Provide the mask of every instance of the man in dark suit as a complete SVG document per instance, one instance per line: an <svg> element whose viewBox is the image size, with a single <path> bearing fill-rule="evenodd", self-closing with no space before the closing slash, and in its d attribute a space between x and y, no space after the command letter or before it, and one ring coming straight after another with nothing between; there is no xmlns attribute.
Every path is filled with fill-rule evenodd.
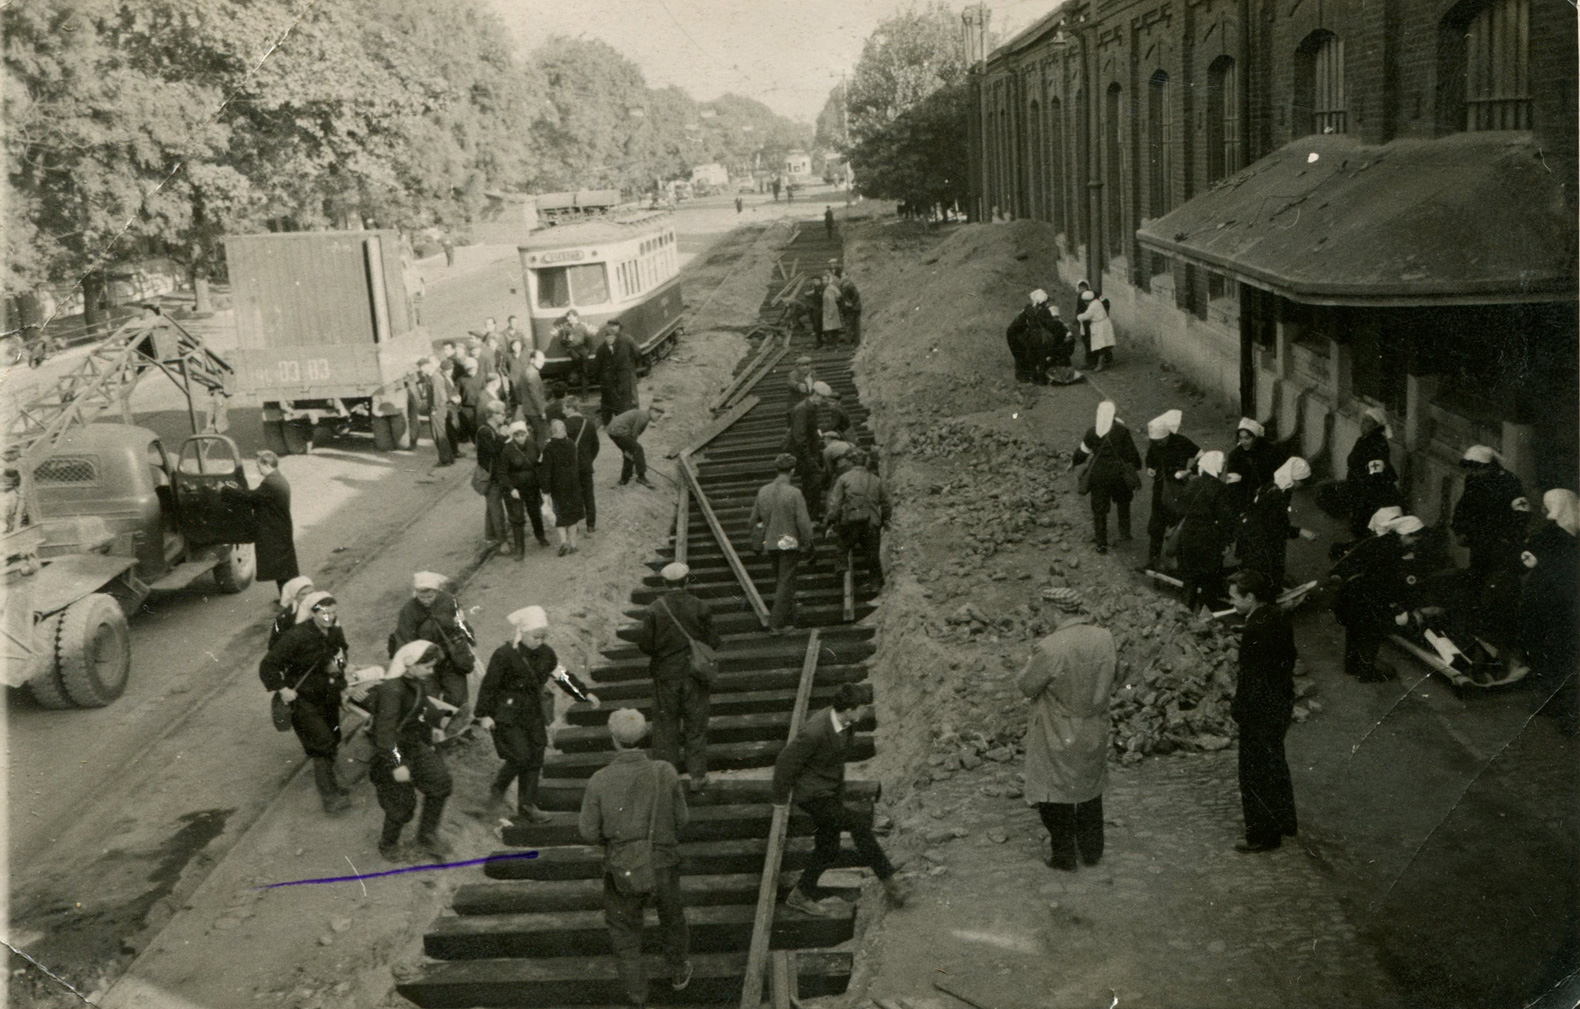
<svg viewBox="0 0 1580 1009"><path fill-rule="evenodd" d="M689 567L676 561L661 569L667 591L649 606L635 642L640 651L650 656L650 673L654 681L653 735L652 748L655 756L680 768L681 735L683 722L685 759L691 792L699 792L707 786L707 733L710 705L709 684L692 674L691 641L699 641L716 650L722 645L720 635L715 631L707 605L686 590Z"/></svg>
<svg viewBox="0 0 1580 1009"><path fill-rule="evenodd" d="M1243 853L1267 852L1279 848L1283 836L1296 834L1297 824L1292 784L1284 749L1284 739L1293 718L1293 670L1297 656L1290 620L1275 600L1279 587L1262 571L1241 571L1231 580L1230 602L1246 619L1239 650L1239 671L1230 713L1239 726L1239 779L1246 838L1234 848Z"/></svg>
<svg viewBox="0 0 1580 1009"><path fill-rule="evenodd" d="M798 736L779 753L773 775L773 803L785 809L792 798L814 822L814 851L796 886L785 899L786 906L812 915L827 916L828 912L817 903L821 893L818 882L824 870L833 866L838 854L841 833L849 832L859 855L882 883L888 899L898 907L904 904L909 890L895 876L895 871L875 837L870 824L843 806L844 766L857 723L871 717L872 705L862 703L860 693L853 684L843 684L836 693L832 706L809 717Z"/></svg>
<svg viewBox="0 0 1580 1009"><path fill-rule="evenodd" d="M258 581L275 580L277 595L286 583L300 574L294 546L294 532L290 509L290 486L278 469L278 457L273 451L262 450L256 456L262 479L255 489L225 488L225 496L245 503L251 510L255 537L256 577Z"/></svg>

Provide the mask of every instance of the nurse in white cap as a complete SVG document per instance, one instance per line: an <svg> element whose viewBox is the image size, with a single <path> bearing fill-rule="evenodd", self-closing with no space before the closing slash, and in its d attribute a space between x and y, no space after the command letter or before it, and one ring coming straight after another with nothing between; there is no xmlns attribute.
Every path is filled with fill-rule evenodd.
<svg viewBox="0 0 1580 1009"><path fill-rule="evenodd" d="M1259 489L1241 521L1239 544L1239 553L1243 569L1260 571L1272 580L1275 590L1282 592L1284 586L1285 550L1288 540L1296 538L1315 539L1314 533L1293 524L1290 518L1292 492L1311 477L1310 465L1303 459L1295 455L1274 471L1271 482Z"/></svg>

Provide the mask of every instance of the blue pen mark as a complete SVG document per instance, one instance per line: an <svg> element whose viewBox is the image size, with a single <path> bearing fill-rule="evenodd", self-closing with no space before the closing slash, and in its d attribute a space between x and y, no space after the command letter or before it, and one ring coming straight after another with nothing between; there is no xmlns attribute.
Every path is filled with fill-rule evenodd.
<svg viewBox="0 0 1580 1009"><path fill-rule="evenodd" d="M439 863L413 866L364 874L307 879L279 882L256 887L254 889L269 889L296 885L356 882L399 874L466 867L501 861L523 859L536 859L539 854L536 850L519 853L509 853L493 855L481 858L449 863Z"/></svg>

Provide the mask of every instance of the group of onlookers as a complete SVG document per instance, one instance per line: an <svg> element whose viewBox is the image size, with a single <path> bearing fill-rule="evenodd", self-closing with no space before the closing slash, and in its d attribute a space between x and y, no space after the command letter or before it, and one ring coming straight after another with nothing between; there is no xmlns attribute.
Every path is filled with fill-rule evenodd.
<svg viewBox="0 0 1580 1009"><path fill-rule="evenodd" d="M859 345L861 336L862 302L859 290L852 279L844 275L843 268L834 260L830 260L826 269L819 275L814 275L805 286L800 297L799 311L806 319L816 347L846 342L853 346Z"/></svg>
<svg viewBox="0 0 1580 1009"><path fill-rule="evenodd" d="M1016 381L1038 384L1071 384L1082 380L1085 376L1072 365L1078 338L1085 351L1084 369L1099 372L1113 366L1113 350L1116 344L1109 299L1099 296L1084 279L1077 284L1075 314L1079 329L1073 332L1064 322L1045 290L1040 288L1029 293L1028 302L1007 327L1006 338L1013 361Z"/></svg>

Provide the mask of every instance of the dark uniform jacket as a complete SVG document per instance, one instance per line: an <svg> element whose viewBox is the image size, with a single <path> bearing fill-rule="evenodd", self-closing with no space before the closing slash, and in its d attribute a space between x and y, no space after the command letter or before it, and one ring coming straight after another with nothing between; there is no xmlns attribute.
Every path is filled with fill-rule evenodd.
<svg viewBox="0 0 1580 1009"><path fill-rule="evenodd" d="M834 482L828 502L827 515L830 522L864 524L879 528L889 519L890 505L883 483L879 477L863 467L848 469Z"/></svg>
<svg viewBox="0 0 1580 1009"><path fill-rule="evenodd" d="M1466 545L1472 552L1517 553L1528 519L1528 513L1515 511L1510 504L1525 493L1517 476L1500 466L1495 466L1486 473L1468 475L1464 482L1464 490L1454 508L1450 526L1453 532L1464 539Z"/></svg>
<svg viewBox="0 0 1580 1009"><path fill-rule="evenodd" d="M476 450L476 465L492 476L504 439L495 428L486 423L480 423L474 438Z"/></svg>
<svg viewBox="0 0 1580 1009"><path fill-rule="evenodd" d="M613 414L618 414L637 406L636 374L639 356L639 351L630 337L623 334L599 347L595 360L600 383L603 408Z"/></svg>
<svg viewBox="0 0 1580 1009"><path fill-rule="evenodd" d="M655 680L670 682L684 681L690 674L690 642L686 635L715 649L721 646L721 638L713 625L710 612L704 603L684 589L675 589L662 595L647 608L635 643L642 652L650 656L650 672Z"/></svg>
<svg viewBox="0 0 1580 1009"><path fill-rule="evenodd" d="M787 450L803 461L814 457L821 452L821 441L818 425L819 419L817 406L808 399L803 399L793 407L790 413L790 424L786 442Z"/></svg>
<svg viewBox="0 0 1580 1009"><path fill-rule="evenodd" d="M1281 575L1284 570L1285 549L1287 541L1298 536L1299 530L1290 520L1290 494L1270 482L1259 489L1241 519L1239 534L1239 549L1242 566L1246 569Z"/></svg>
<svg viewBox="0 0 1580 1009"><path fill-rule="evenodd" d="M1182 490L1190 477L1176 479L1175 474L1188 468L1200 449L1190 438L1172 432L1163 441L1149 443L1144 462L1145 468L1154 472L1152 488L1152 500L1154 509L1165 502L1165 484L1174 483L1177 490Z"/></svg>
<svg viewBox="0 0 1580 1009"><path fill-rule="evenodd" d="M1378 509L1389 506L1403 506L1405 501L1397 486L1398 475L1392 464L1388 442L1383 430L1379 427L1358 439L1346 460L1346 483L1350 506L1352 531L1358 535Z"/></svg>
<svg viewBox="0 0 1580 1009"><path fill-rule="evenodd" d="M337 624L324 631L310 618L286 631L260 662L259 674L265 688L271 692L290 687L305 697L331 701L345 686L344 671L348 645L342 628Z"/></svg>
<svg viewBox="0 0 1580 1009"><path fill-rule="evenodd" d="M1181 572L1186 576L1211 576L1221 569L1223 552L1233 533L1236 519L1229 502L1229 487L1216 478L1206 474L1198 474L1186 485L1181 504L1181 523L1178 542L1178 559Z"/></svg>
<svg viewBox="0 0 1580 1009"><path fill-rule="evenodd" d="M489 661L487 672L479 690L475 713L478 718L492 717L499 725L524 727L535 745L547 745L546 727L552 716L546 709L544 687L552 681L564 692L578 700L587 700L586 687L580 679L568 671L569 687L551 678L558 663L557 654L546 644L530 649L508 642L496 649Z"/></svg>
<svg viewBox="0 0 1580 1009"><path fill-rule="evenodd" d="M393 766L406 763L409 755L417 750L431 747L431 730L436 726L430 723L430 710L424 690L417 681L402 676L380 682L372 690L369 698L372 710L372 736L378 757Z"/></svg>
<svg viewBox="0 0 1580 1009"><path fill-rule="evenodd" d="M1093 488L1103 487L1120 492L1118 496L1128 501L1129 485L1125 473L1126 469L1133 471L1140 469L1141 461L1129 429L1116 418L1107 435L1099 438L1094 427L1089 428L1074 455L1074 461L1077 466L1091 456L1090 483Z"/></svg>
<svg viewBox="0 0 1580 1009"><path fill-rule="evenodd" d="M1402 543L1396 535L1386 533L1361 540L1334 564L1330 574L1342 581L1333 608L1336 617L1344 627L1359 628L1383 624L1394 615L1393 597L1397 595L1394 584L1398 576L1402 552Z"/></svg>
<svg viewBox="0 0 1580 1009"><path fill-rule="evenodd" d="M1538 671L1565 675L1577 669L1577 637L1580 633L1580 545L1574 536L1549 521L1530 537L1526 547L1537 559L1536 567L1527 574L1521 598L1518 639Z"/></svg>
<svg viewBox="0 0 1580 1009"><path fill-rule="evenodd" d="M551 495L562 523L568 525L579 519L569 517L584 515L584 506L581 493L580 468L576 446L567 438L551 438L545 447L539 465L540 487Z"/></svg>
<svg viewBox="0 0 1580 1009"><path fill-rule="evenodd" d="M789 801L793 789L797 801L829 797L839 798L843 793L845 762L854 734L854 726L847 724L845 732L836 732L832 721L833 708L826 708L812 716L795 739L789 742L776 759L773 778L773 795L775 804L783 804Z"/></svg>
<svg viewBox="0 0 1580 1009"><path fill-rule="evenodd" d="M1236 691L1231 706L1231 715L1243 730L1279 732L1286 730L1292 718L1293 700L1293 671L1297 655L1292 628L1287 615L1278 605L1262 603L1251 613L1243 629L1239 652L1239 669Z"/></svg>
<svg viewBox="0 0 1580 1009"><path fill-rule="evenodd" d="M579 835L589 844L601 845L647 838L651 826L653 847L652 866L658 870L678 864L677 843L689 817L685 796L677 771L669 762L652 760L641 750L619 751L610 763L593 774L586 786L578 823Z"/></svg>
<svg viewBox="0 0 1580 1009"><path fill-rule="evenodd" d="M251 509L253 530L255 537L256 577L260 581L279 581L292 579L300 574L294 544L294 532L290 508L290 487L284 476L276 470L266 474L255 489L225 488L224 497L241 500Z"/></svg>
<svg viewBox="0 0 1580 1009"><path fill-rule="evenodd" d="M1237 516L1242 515L1252 502L1258 489L1271 482L1278 465L1276 446L1258 437L1249 449L1237 445L1230 450L1226 458L1225 476L1238 475L1240 480L1225 484L1229 489L1229 504Z"/></svg>
<svg viewBox="0 0 1580 1009"><path fill-rule="evenodd" d="M579 468L584 472L592 472L599 449L599 439L597 423L588 417L579 415L564 418L568 439L575 445Z"/></svg>
<svg viewBox="0 0 1580 1009"><path fill-rule="evenodd" d="M426 607L416 598L408 599L398 614L396 628L388 642L391 656L403 646L417 640L429 641L439 647L444 654L436 668L437 673L469 673L475 666L475 660L468 640L456 621L457 605L453 595L440 591L431 607Z"/></svg>
<svg viewBox="0 0 1580 1009"><path fill-rule="evenodd" d="M501 449L494 473L494 481L507 490L519 490L528 507L534 507L536 503L527 499L529 495L538 493L539 484L538 469L538 451L530 433L524 446L518 446L513 438Z"/></svg>

